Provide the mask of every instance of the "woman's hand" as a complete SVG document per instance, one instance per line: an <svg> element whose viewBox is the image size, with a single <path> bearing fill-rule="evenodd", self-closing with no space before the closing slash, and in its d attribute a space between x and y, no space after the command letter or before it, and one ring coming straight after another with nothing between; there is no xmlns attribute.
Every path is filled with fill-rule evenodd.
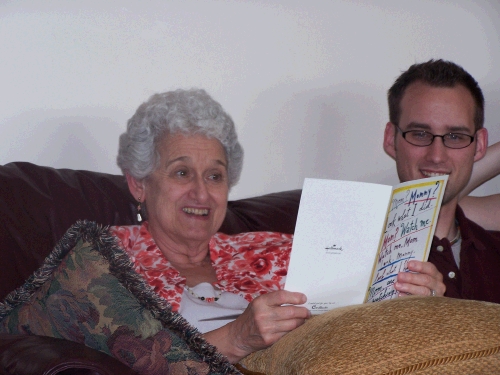
<svg viewBox="0 0 500 375"><path fill-rule="evenodd" d="M443 276L432 263L413 260L408 262L407 268L413 272L399 272L396 281L394 285L395 289L400 292L400 296L405 295L437 296L444 296L446 289L446 287L443 282Z"/></svg>
<svg viewBox="0 0 500 375"><path fill-rule="evenodd" d="M209 332L204 335L209 342L217 347L218 351L227 356L231 363L235 363L246 356L253 352L270 346L284 335L303 324L311 315L307 307L295 306L307 302L304 294L281 290L262 295L251 302L241 316L232 322L216 330Z"/></svg>

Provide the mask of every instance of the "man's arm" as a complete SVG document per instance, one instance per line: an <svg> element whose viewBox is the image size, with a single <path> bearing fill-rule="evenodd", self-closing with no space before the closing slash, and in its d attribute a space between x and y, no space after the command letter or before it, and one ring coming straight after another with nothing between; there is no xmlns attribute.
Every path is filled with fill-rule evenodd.
<svg viewBox="0 0 500 375"><path fill-rule="evenodd" d="M469 183L460 194L461 198L459 203L464 212L466 217L480 225L487 230L493 230L500 231L500 194L479 197L465 196L480 185L494 177L500 173L500 141L488 147L485 157L474 164L473 172Z"/></svg>
<svg viewBox="0 0 500 375"><path fill-rule="evenodd" d="M466 217L478 224L485 229L488 230L500 231L500 194L495 194L495 195L476 197L469 196L462 199L459 203L464 212Z"/></svg>
<svg viewBox="0 0 500 375"><path fill-rule="evenodd" d="M471 177L467 186L461 191L460 196L461 199L464 198L480 185L486 182L499 174L500 174L500 142L498 142L488 147L485 156L474 164L473 171Z"/></svg>

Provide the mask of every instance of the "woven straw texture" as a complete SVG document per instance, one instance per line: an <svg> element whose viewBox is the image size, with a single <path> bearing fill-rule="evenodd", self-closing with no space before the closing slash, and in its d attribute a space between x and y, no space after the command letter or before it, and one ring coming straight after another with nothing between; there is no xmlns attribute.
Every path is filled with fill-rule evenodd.
<svg viewBox="0 0 500 375"><path fill-rule="evenodd" d="M248 356L241 362L248 370L269 375L350 374L382 374L393 375L416 374L500 374L500 304L438 297L408 297L387 301L339 308L310 319L307 323L286 335L271 347Z"/></svg>

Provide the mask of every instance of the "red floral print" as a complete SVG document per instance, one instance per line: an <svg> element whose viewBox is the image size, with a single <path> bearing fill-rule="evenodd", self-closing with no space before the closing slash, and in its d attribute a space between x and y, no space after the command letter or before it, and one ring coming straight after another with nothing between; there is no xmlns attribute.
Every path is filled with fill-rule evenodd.
<svg viewBox="0 0 500 375"><path fill-rule="evenodd" d="M234 235L227 235L219 232L211 238L209 245L210 257L217 276L217 282L213 284L220 290L237 294L243 297L250 302L259 295L284 288L292 243L293 235L271 232L250 232ZM116 236L134 264L135 271L142 275L146 281L158 295L164 298L171 304L174 311L179 311L183 291L186 281L164 256L154 241L148 229L148 223L144 222L141 226L115 226L110 228L112 234Z"/></svg>

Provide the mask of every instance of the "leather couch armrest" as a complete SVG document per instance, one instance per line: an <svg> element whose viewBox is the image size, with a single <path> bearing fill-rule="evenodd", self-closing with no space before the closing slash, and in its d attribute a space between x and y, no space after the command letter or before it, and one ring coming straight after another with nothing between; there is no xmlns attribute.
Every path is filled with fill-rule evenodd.
<svg viewBox="0 0 500 375"><path fill-rule="evenodd" d="M0 336L0 374L30 375L67 375L71 374L78 375L137 375L139 374L116 359L106 354L77 343L66 340L40 336L2 334Z"/></svg>

